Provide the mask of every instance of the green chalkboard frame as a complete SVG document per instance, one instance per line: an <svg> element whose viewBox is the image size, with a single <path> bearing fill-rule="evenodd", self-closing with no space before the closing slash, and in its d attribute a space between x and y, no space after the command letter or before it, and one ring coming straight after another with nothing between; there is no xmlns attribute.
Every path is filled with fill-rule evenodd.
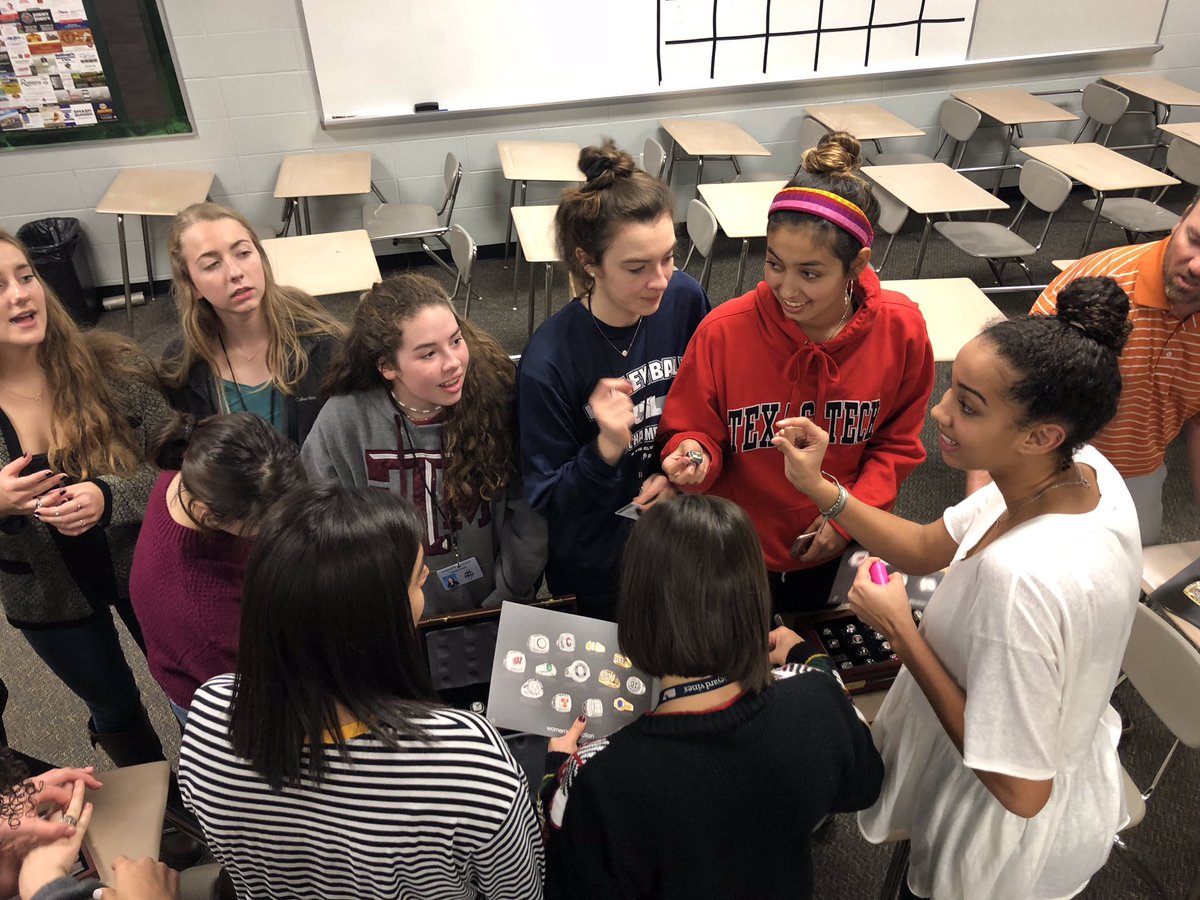
<svg viewBox="0 0 1200 900"><path fill-rule="evenodd" d="M91 141L189 134L194 132L182 91L157 0L84 0L84 6L110 90L116 121L66 128L0 131L0 152L51 145L72 145ZM114 43L119 42L120 57Z"/></svg>

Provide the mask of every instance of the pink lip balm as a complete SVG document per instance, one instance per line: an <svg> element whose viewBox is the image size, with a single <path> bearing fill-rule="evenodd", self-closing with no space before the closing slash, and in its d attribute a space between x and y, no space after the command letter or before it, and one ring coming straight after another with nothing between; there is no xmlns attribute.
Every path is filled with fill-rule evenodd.
<svg viewBox="0 0 1200 900"><path fill-rule="evenodd" d="M881 585L889 584L889 575L885 563L881 561L877 560L869 567L869 572L872 582Z"/></svg>

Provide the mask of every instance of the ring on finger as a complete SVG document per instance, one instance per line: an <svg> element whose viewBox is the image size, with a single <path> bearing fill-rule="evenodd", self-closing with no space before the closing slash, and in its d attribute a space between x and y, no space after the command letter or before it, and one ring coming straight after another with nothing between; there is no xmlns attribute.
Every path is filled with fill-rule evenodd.
<svg viewBox="0 0 1200 900"><path fill-rule="evenodd" d="M76 510L78 513L82 509L80 501L76 501Z"/></svg>
<svg viewBox="0 0 1200 900"><path fill-rule="evenodd" d="M42 499L39 495L39 497L35 498L34 508L34 512L38 512L42 506Z"/></svg>
<svg viewBox="0 0 1200 900"><path fill-rule="evenodd" d="M63 815L62 821L69 826L74 827L78 825L78 820L75 816L68 813Z"/></svg>

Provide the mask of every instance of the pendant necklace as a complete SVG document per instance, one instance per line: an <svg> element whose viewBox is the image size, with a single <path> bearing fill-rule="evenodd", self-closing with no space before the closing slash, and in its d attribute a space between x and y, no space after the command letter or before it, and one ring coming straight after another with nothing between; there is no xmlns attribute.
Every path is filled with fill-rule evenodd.
<svg viewBox="0 0 1200 900"><path fill-rule="evenodd" d="M1075 486L1091 487L1091 483L1080 475L1077 463L1074 469L1077 477L1073 480L1050 485L1032 496L1013 507L1006 508L1007 518L1010 522L1017 512L1028 506L1051 491L1059 488Z"/></svg>
<svg viewBox="0 0 1200 900"><path fill-rule="evenodd" d="M644 317L639 315L634 332L627 348L624 350L619 349L608 337L601 328L596 316L592 310L592 297L590 293L587 298L587 307L593 324L597 332L605 342L616 352L624 358L627 358L640 331L640 327Z"/></svg>

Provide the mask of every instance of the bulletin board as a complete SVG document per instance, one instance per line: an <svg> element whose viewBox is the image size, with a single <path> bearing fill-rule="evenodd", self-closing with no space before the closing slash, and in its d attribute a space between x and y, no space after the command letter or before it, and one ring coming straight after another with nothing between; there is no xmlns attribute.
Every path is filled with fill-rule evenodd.
<svg viewBox="0 0 1200 900"><path fill-rule="evenodd" d="M117 138L189 133L193 132L156 0L0 0L0 149Z"/></svg>

